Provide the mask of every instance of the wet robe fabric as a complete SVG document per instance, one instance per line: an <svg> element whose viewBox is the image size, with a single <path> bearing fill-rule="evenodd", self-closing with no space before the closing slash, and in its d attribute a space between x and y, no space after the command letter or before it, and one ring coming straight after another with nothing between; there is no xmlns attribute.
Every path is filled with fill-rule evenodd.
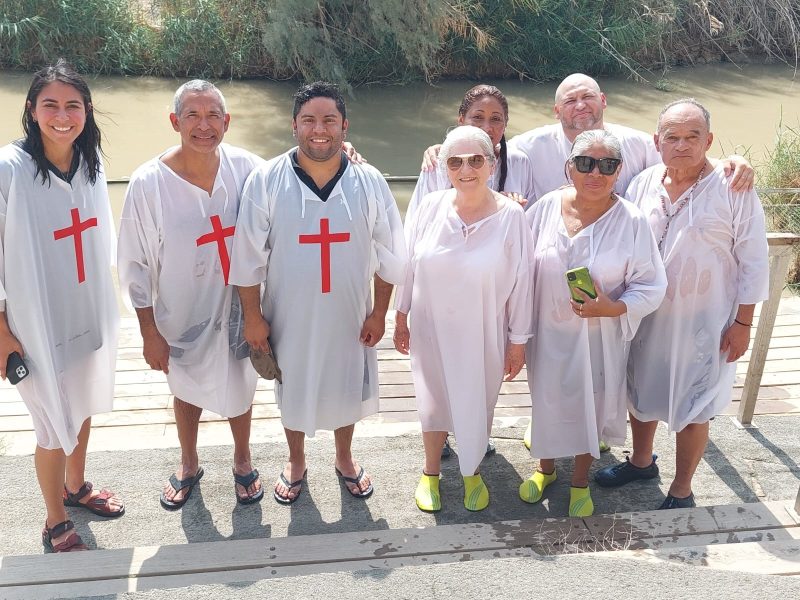
<svg viewBox="0 0 800 600"><path fill-rule="evenodd" d="M274 385L284 427L313 437L317 429L331 430L350 425L378 410L377 349L364 346L358 338L365 320L372 310L371 283L374 273L391 285L403 282L407 260L400 216L385 179L372 166L349 164L325 203L298 178L292 167L290 155L295 149L254 170L244 189L239 223L234 239L230 282L239 286L254 286L266 281L261 310L270 327L270 343L283 374L283 382Z"/></svg>
<svg viewBox="0 0 800 600"><path fill-rule="evenodd" d="M220 144L220 163L211 194L180 177L157 156L136 170L128 187L121 221L118 259L121 288L135 308L153 307L157 328L170 347L168 382L171 392L181 400L228 418L239 416L250 408L256 388L257 376L248 357L249 348L243 340L241 311L235 287L226 283L241 191L247 177L255 166L264 162L253 154L226 144Z"/></svg>
<svg viewBox="0 0 800 600"><path fill-rule="evenodd" d="M533 194L528 197L529 205L549 192L568 184L565 172L565 164L570 154L572 145L566 136L560 123L537 128L516 136L509 141L509 148L526 155L533 166L533 179L529 187L533 187ZM621 172L614 189L618 195L623 195L629 183L635 176L648 167L661 163L661 159L656 149L651 135L625 126L609 123L605 123L605 129L616 136L621 141L623 162Z"/></svg>
<svg viewBox="0 0 800 600"><path fill-rule="evenodd" d="M763 209L756 192L732 192L720 165L699 183L690 201L676 214L677 208L689 194L689 190L672 204L661 181L665 168L662 164L645 171L631 183L628 193L646 215L655 237L659 239L665 230L667 219L661 204L662 197L672 218L661 250L666 268L668 283L666 297L658 310L644 320L634 341L629 364L630 411L641 421L664 420L672 431L680 431L692 423L703 423L718 414L730 403L737 363L726 363L727 353L719 352L722 335L733 322L740 304L755 304L768 298L768 250Z"/></svg>
<svg viewBox="0 0 800 600"><path fill-rule="evenodd" d="M474 475L484 455L503 374L507 343L524 344L529 338L530 322L532 246L523 208L510 200L497 212L469 226L463 223L453 207L450 189L426 195L405 228L411 263L405 284L397 292L396 309L409 315L411 365L419 416L423 431L453 431L458 442L459 466L463 475Z"/></svg>
<svg viewBox="0 0 800 600"><path fill-rule="evenodd" d="M0 264L2 268L0 299L12 332L21 343L30 375L16 386L32 416L38 446L48 449L61 448L68 455L74 450L81 425L88 417L112 410L119 317L111 273L116 241L105 177L101 170L94 185L89 182L83 161L69 184L51 173L48 186L35 171L35 163L30 155L14 144L0 148Z"/></svg>
<svg viewBox="0 0 800 600"><path fill-rule="evenodd" d="M589 453L598 459L600 439L612 445L622 444L626 436L626 367L630 345L643 317L657 308L666 290L665 272L646 219L634 205L620 198L599 219L569 238L561 215L562 191L556 190L538 201L527 215L534 239L534 285L532 337L526 348L529 384L532 398L532 456L539 458L555 458ZM572 311L565 271L579 267L587 267L595 284L613 300L623 300L628 311L619 317L580 318Z"/></svg>
<svg viewBox="0 0 800 600"><path fill-rule="evenodd" d="M518 193L524 198L530 198L524 209L527 210L532 206L535 199L535 190L533 186L534 176L532 164L527 155L509 147L507 153L507 175L503 191ZM447 172L446 164L441 163L432 171L421 171L406 212L406 221L408 221L425 195L433 192L452 188ZM499 158L495 165L494 170L488 182L488 186L495 191L499 191L500 171Z"/></svg>

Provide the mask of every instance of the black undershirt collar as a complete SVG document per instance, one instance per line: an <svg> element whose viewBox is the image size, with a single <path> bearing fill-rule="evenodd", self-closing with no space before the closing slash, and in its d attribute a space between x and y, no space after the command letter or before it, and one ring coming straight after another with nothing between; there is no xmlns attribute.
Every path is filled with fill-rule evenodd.
<svg viewBox="0 0 800 600"><path fill-rule="evenodd" d="M326 202L336 185L343 175L349 163L349 162L344 152L340 152L340 166L337 172L332 179L321 188L318 187L311 176L306 173L299 164L297 160L297 149L290 154L292 166L298 178L324 202Z"/></svg>
<svg viewBox="0 0 800 600"><path fill-rule="evenodd" d="M70 184L80 165L80 152L77 147L73 147L73 154L69 170L67 172L63 172L45 157L45 161L50 172L60 179ZM32 151L27 143L23 140L17 140L13 143L32 156Z"/></svg>

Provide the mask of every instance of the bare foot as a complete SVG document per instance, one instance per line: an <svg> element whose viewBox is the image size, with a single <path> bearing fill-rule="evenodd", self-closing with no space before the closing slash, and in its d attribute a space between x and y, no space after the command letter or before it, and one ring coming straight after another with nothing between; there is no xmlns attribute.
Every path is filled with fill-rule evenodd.
<svg viewBox="0 0 800 600"><path fill-rule="evenodd" d="M182 501L185 495L190 492L190 487L185 488L176 491L172 486L168 480L164 485L163 490L164 498L170 502L178 503ZM199 470L199 465L196 464L192 465L182 464L175 470L175 477L179 480L183 480L195 476Z"/></svg>
<svg viewBox="0 0 800 600"><path fill-rule="evenodd" d="M236 483L235 486L237 495L241 500L245 501L254 497L258 494L262 487L260 477L258 477L246 488L240 484ZM234 474L244 476L249 475L253 470L252 462L248 461L247 462L234 465L233 470Z"/></svg>
<svg viewBox="0 0 800 600"><path fill-rule="evenodd" d="M359 464L354 458L345 463L335 462L335 467L343 477L354 479L357 478L362 469ZM369 474L365 471L358 484L346 480L345 483L352 494L357 494L365 492L370 488L371 480Z"/></svg>
<svg viewBox="0 0 800 600"><path fill-rule="evenodd" d="M305 477L306 467L305 461L293 463L288 461L282 473L284 478L291 483L302 481ZM301 490L300 484L289 488L280 477L275 484L275 493L282 498L286 500L292 500L298 496Z"/></svg>

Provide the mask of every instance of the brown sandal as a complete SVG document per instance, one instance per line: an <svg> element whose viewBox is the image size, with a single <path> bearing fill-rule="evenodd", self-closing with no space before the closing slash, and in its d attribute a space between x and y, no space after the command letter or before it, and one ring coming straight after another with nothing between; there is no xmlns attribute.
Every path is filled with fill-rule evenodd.
<svg viewBox="0 0 800 600"><path fill-rule="evenodd" d="M47 522L42 532L42 542L44 547L45 553L57 553L89 550L88 546L84 543L79 535L74 529L74 525L71 519L57 524L51 528L47 528ZM53 544L53 539L62 535L71 530L71 534L63 541L57 544Z"/></svg>
<svg viewBox="0 0 800 600"><path fill-rule="evenodd" d="M125 511L124 505L117 510L112 509L110 499L115 497L115 494L109 490L103 489L96 496L85 503L79 501L93 492L93 484L87 481L81 487L76 493L70 493L65 486L63 497L63 506L84 508L99 516L110 518L117 518L122 516Z"/></svg>

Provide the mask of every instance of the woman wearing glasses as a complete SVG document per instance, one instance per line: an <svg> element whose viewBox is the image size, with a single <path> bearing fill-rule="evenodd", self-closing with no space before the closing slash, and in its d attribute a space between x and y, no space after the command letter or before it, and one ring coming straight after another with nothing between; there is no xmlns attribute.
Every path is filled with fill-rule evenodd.
<svg viewBox="0 0 800 600"><path fill-rule="evenodd" d="M598 458L601 438L613 444L623 443L626 436L626 367L629 345L642 318L657 308L666 290L666 274L647 221L638 209L612 192L622 166L620 140L603 129L578 134L564 169L572 184L543 196L527 214L534 241L533 281L536 292L533 301L532 337L527 346L527 360L533 412L532 455L540 459L539 468L520 487L520 497L531 504L540 501L545 488L556 479L555 457L575 456L570 492L569 516L590 516L594 509L588 486L588 474L593 458Z"/></svg>
<svg viewBox="0 0 800 600"><path fill-rule="evenodd" d="M406 223L406 236L411 260L406 283L398 290L395 346L402 354L410 354L425 451L424 469L415 494L416 505L427 512L442 509L439 488L441 449L448 431L454 431L459 443L459 464L464 482L464 506L469 510L483 510L489 503L489 492L478 471L486 447L500 384L518 374L524 364L524 345L529 336L531 294L530 235L521 206L487 186L496 166L494 146L486 132L469 125L452 130L441 147L440 162L453 188L426 194Z"/></svg>

